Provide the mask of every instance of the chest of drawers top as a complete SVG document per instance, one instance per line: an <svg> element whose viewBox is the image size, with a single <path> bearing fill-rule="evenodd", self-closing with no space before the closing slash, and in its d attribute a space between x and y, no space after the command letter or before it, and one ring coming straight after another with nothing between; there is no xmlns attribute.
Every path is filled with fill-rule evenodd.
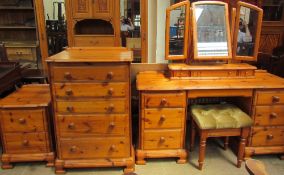
<svg viewBox="0 0 284 175"><path fill-rule="evenodd" d="M50 95L49 86L48 84L43 84L41 85L25 85L21 88L7 97L1 100L0 101L0 108L4 108L33 107L47 107L49 104L51 99Z"/></svg>
<svg viewBox="0 0 284 175"><path fill-rule="evenodd" d="M88 47L71 47L66 49L66 50L59 53L50 57L45 61L50 62L57 62L61 63L76 62L76 63L81 62L94 62L92 63L101 62L111 63L116 62L131 62L133 59L133 55L131 51L126 48L120 47L98 47L94 48Z"/></svg>

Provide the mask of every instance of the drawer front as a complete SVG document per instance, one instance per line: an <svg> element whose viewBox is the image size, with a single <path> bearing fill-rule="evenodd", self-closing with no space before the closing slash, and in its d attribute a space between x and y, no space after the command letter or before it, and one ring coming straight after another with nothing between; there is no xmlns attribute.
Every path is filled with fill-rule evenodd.
<svg viewBox="0 0 284 175"><path fill-rule="evenodd" d="M128 83L86 83L82 84L78 83L55 83L54 85L55 93L56 97L125 97L128 92Z"/></svg>
<svg viewBox="0 0 284 175"><path fill-rule="evenodd" d="M150 149L148 150L155 149L177 149L182 147L182 143L181 143L183 138L182 137L181 130L175 130L157 131L149 131L145 130L144 133L143 141L143 145L144 149Z"/></svg>
<svg viewBox="0 0 284 175"><path fill-rule="evenodd" d="M279 104L284 104L284 91L257 91L256 93L256 97L255 102L256 100L256 105L262 105Z"/></svg>
<svg viewBox="0 0 284 175"><path fill-rule="evenodd" d="M57 101L56 103L57 107L57 111L61 113L102 113L106 114L119 113L124 113L128 111L128 107L127 100L125 99L113 99L109 100L95 99L96 100L76 101Z"/></svg>
<svg viewBox="0 0 284 175"><path fill-rule="evenodd" d="M273 105L269 106L256 106L255 109L255 115L254 113L255 119L255 125L258 126L267 126L284 125L284 106L282 105Z"/></svg>
<svg viewBox="0 0 284 175"><path fill-rule="evenodd" d="M100 116L89 116L85 115L67 116L59 115L57 120L59 127L59 132L62 137L77 137L89 135L103 135L124 136L130 127L128 127L129 119L127 115L122 115Z"/></svg>
<svg viewBox="0 0 284 175"><path fill-rule="evenodd" d="M191 71L191 76L194 77L236 77L237 75L237 71L233 70L227 71L223 70L219 71L221 70L216 70L212 71L210 70L206 71L205 70L201 71Z"/></svg>
<svg viewBox="0 0 284 175"><path fill-rule="evenodd" d="M284 127L272 128L259 127L255 127L254 129L253 127L252 145L253 146L273 146L284 145Z"/></svg>
<svg viewBox="0 0 284 175"><path fill-rule="evenodd" d="M36 59L36 52L35 48L7 48L7 56L9 60L24 60L35 61Z"/></svg>
<svg viewBox="0 0 284 175"><path fill-rule="evenodd" d="M152 93L147 93L143 94L144 98L145 107L147 108L156 107L160 108L167 107L185 107L186 105L186 94L183 92L180 92L176 93Z"/></svg>
<svg viewBox="0 0 284 175"><path fill-rule="evenodd" d="M183 128L185 119L185 109L181 108L168 108L158 109L152 108L154 109L145 109L144 118L143 117L144 124L144 128L149 129L153 129L158 128L156 129L163 128Z"/></svg>
<svg viewBox="0 0 284 175"><path fill-rule="evenodd" d="M243 77L252 76L256 75L255 74L255 70L240 70L239 72L238 70L239 76Z"/></svg>
<svg viewBox="0 0 284 175"><path fill-rule="evenodd" d="M97 36L91 37L93 36L75 36L74 39L74 43L76 47L89 46L103 47L105 46L109 47L111 46L115 46L115 40L114 36L102 36L104 37Z"/></svg>
<svg viewBox="0 0 284 175"><path fill-rule="evenodd" d="M0 113L2 113L2 119L3 125L2 123L2 128L4 132L40 132L45 131L44 122L45 111L41 109L31 110L26 110L23 109L19 110L4 110Z"/></svg>
<svg viewBox="0 0 284 175"><path fill-rule="evenodd" d="M126 65L115 65L111 66L106 64L107 65L103 65L81 66L73 66L67 67L69 66L63 67L57 66L53 67L53 72L52 77L55 82L70 81L94 81L107 82L124 81L128 81L129 73L128 66Z"/></svg>
<svg viewBox="0 0 284 175"><path fill-rule="evenodd" d="M90 138L74 139L62 139L60 140L61 152L61 159L84 159L105 158L118 158L129 157L130 155L130 145L129 140L126 139L122 137L123 138L98 138L88 137Z"/></svg>
<svg viewBox="0 0 284 175"><path fill-rule="evenodd" d="M5 148L7 153L43 153L48 151L47 146L46 137L46 133L44 132L41 132L37 133L18 133L8 134L4 134Z"/></svg>

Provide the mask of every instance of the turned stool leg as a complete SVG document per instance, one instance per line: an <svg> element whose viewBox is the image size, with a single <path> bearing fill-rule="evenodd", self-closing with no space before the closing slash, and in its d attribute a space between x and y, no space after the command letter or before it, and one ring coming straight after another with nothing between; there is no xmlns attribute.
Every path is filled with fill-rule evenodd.
<svg viewBox="0 0 284 175"><path fill-rule="evenodd" d="M202 169L204 163L205 153L206 147L207 133L205 131L201 131L200 136L199 152L199 161L198 159L199 165L199 170L203 170Z"/></svg>
<svg viewBox="0 0 284 175"><path fill-rule="evenodd" d="M195 138L196 130L195 125L193 119L191 119L191 126L190 131L191 129L190 142L190 151L193 151Z"/></svg>
<svg viewBox="0 0 284 175"><path fill-rule="evenodd" d="M224 150L227 150L228 148L229 141L229 137L225 137L224 140Z"/></svg>
<svg viewBox="0 0 284 175"><path fill-rule="evenodd" d="M243 128L242 130L241 128L241 133L239 147L238 155L237 160L237 167L240 168L244 157L244 154L246 142L248 136L249 130L249 128Z"/></svg>

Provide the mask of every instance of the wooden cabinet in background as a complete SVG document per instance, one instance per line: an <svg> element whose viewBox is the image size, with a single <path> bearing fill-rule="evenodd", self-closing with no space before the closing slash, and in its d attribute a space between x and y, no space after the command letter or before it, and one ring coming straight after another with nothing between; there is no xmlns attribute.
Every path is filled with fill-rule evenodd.
<svg viewBox="0 0 284 175"><path fill-rule="evenodd" d="M100 46L104 47L107 46L120 46L120 2L115 0L66 0L66 11L68 31L68 43L70 47L75 46Z"/></svg>
<svg viewBox="0 0 284 175"><path fill-rule="evenodd" d="M16 162L48 161L47 166L54 166L54 158L55 158L53 150L51 132L51 126L52 124L50 114L51 114L49 85L27 85L0 101L1 134L3 149L3 154L1 158L2 164L2 168L5 169L12 168L11 163Z"/></svg>
<svg viewBox="0 0 284 175"><path fill-rule="evenodd" d="M66 168L106 167L126 167L123 172L130 172L134 171L134 150L132 146L132 141L130 104L130 63L132 60L132 52L124 48L76 48L74 47L53 56L48 59L48 64L53 100L57 147L57 158L55 164L55 169L56 173L64 173Z"/></svg>

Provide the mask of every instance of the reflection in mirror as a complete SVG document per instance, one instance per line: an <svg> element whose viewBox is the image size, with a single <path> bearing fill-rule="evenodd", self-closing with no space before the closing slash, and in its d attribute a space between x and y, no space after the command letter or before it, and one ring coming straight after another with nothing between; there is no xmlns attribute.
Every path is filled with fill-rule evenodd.
<svg viewBox="0 0 284 175"><path fill-rule="evenodd" d="M226 10L224 5L214 4L202 4L200 5L196 5L194 10L195 15L197 34L197 56L229 56L228 39L226 20Z"/></svg>
<svg viewBox="0 0 284 175"><path fill-rule="evenodd" d="M169 51L169 55L183 55L184 51L184 36L185 32L184 28L185 22L185 10L186 10L185 6L182 6L170 12L170 30Z"/></svg>
<svg viewBox="0 0 284 175"><path fill-rule="evenodd" d="M239 28L237 40L237 56L253 56L254 54L255 41L256 35L258 16L258 12L255 10L242 6L241 5L240 9Z"/></svg>

